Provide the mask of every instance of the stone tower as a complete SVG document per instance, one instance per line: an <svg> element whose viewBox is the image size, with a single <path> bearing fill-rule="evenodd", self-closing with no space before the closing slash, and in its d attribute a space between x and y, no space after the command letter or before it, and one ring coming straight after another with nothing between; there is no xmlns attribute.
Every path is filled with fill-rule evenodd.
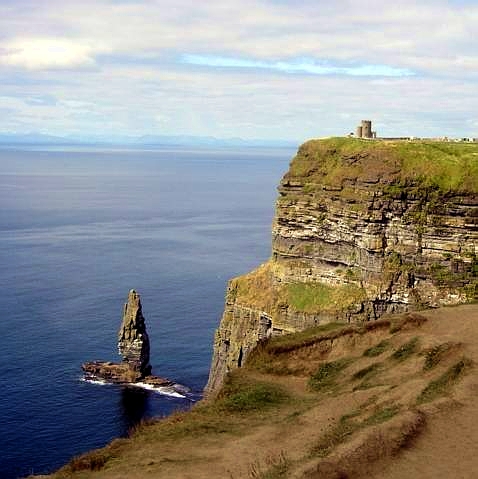
<svg viewBox="0 0 478 479"><path fill-rule="evenodd" d="M369 139L376 138L376 132L372 131L372 121L370 120L362 120L360 124L356 128L355 137L360 138L365 138Z"/></svg>
<svg viewBox="0 0 478 479"><path fill-rule="evenodd" d="M372 122L369 120L363 120L361 121L362 131L362 137L365 138L372 138Z"/></svg>

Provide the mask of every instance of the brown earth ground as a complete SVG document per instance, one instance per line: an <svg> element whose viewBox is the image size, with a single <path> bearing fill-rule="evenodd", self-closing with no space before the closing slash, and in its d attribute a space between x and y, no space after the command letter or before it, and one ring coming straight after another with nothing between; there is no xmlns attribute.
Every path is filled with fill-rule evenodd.
<svg viewBox="0 0 478 479"><path fill-rule="evenodd" d="M339 479L368 477L372 479L425 478L476 478L478 469L476 446L478 441L478 305L466 305L387 318L362 325L329 325L301 333L277 338L257 349L245 367L232 374L217 399L201 402L190 411L145 424L133 431L129 439L118 439L105 448L75 458L50 478L83 478L106 479L135 478L200 479L222 478L233 479L316 478Z"/></svg>

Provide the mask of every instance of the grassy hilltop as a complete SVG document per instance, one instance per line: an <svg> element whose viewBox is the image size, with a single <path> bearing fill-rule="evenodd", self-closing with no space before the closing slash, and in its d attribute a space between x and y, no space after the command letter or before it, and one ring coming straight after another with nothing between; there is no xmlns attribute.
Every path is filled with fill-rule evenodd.
<svg viewBox="0 0 478 479"><path fill-rule="evenodd" d="M332 138L323 140L312 140L303 144L291 164L289 172L290 177L306 178L310 186L318 183L333 186L340 186L345 178L354 178L366 181L375 177L387 179L396 189L411 187L435 190L445 194L451 192L478 193L478 143L459 143L421 140L407 141L366 140L346 138ZM367 159L367 163L356 161L364 155Z"/></svg>

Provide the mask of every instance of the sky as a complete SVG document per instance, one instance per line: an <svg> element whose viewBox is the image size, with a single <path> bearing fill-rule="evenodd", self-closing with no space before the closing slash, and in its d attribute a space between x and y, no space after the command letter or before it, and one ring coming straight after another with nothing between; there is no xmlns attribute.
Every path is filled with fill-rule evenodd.
<svg viewBox="0 0 478 479"><path fill-rule="evenodd" d="M347 134L363 119L372 119L379 136L425 136L478 137L478 0L433 1L313 0L0 0L0 133L39 133L63 136L116 138L147 135L187 135L301 141L308 138Z"/></svg>

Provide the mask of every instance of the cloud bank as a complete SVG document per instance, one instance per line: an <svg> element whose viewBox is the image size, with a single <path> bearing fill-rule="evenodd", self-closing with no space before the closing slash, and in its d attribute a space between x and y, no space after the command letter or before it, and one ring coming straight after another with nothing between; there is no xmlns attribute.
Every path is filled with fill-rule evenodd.
<svg viewBox="0 0 478 479"><path fill-rule="evenodd" d="M478 22L478 5L471 1L403 1L398 5L379 1L241 0L198 2L187 0L82 0L3 0L0 6L0 132L36 131L58 135L117 135L178 134L255 137L300 140L308 137L347 133L363 116L374 119L379 133L391 135L478 136L478 44L473 40Z"/></svg>

